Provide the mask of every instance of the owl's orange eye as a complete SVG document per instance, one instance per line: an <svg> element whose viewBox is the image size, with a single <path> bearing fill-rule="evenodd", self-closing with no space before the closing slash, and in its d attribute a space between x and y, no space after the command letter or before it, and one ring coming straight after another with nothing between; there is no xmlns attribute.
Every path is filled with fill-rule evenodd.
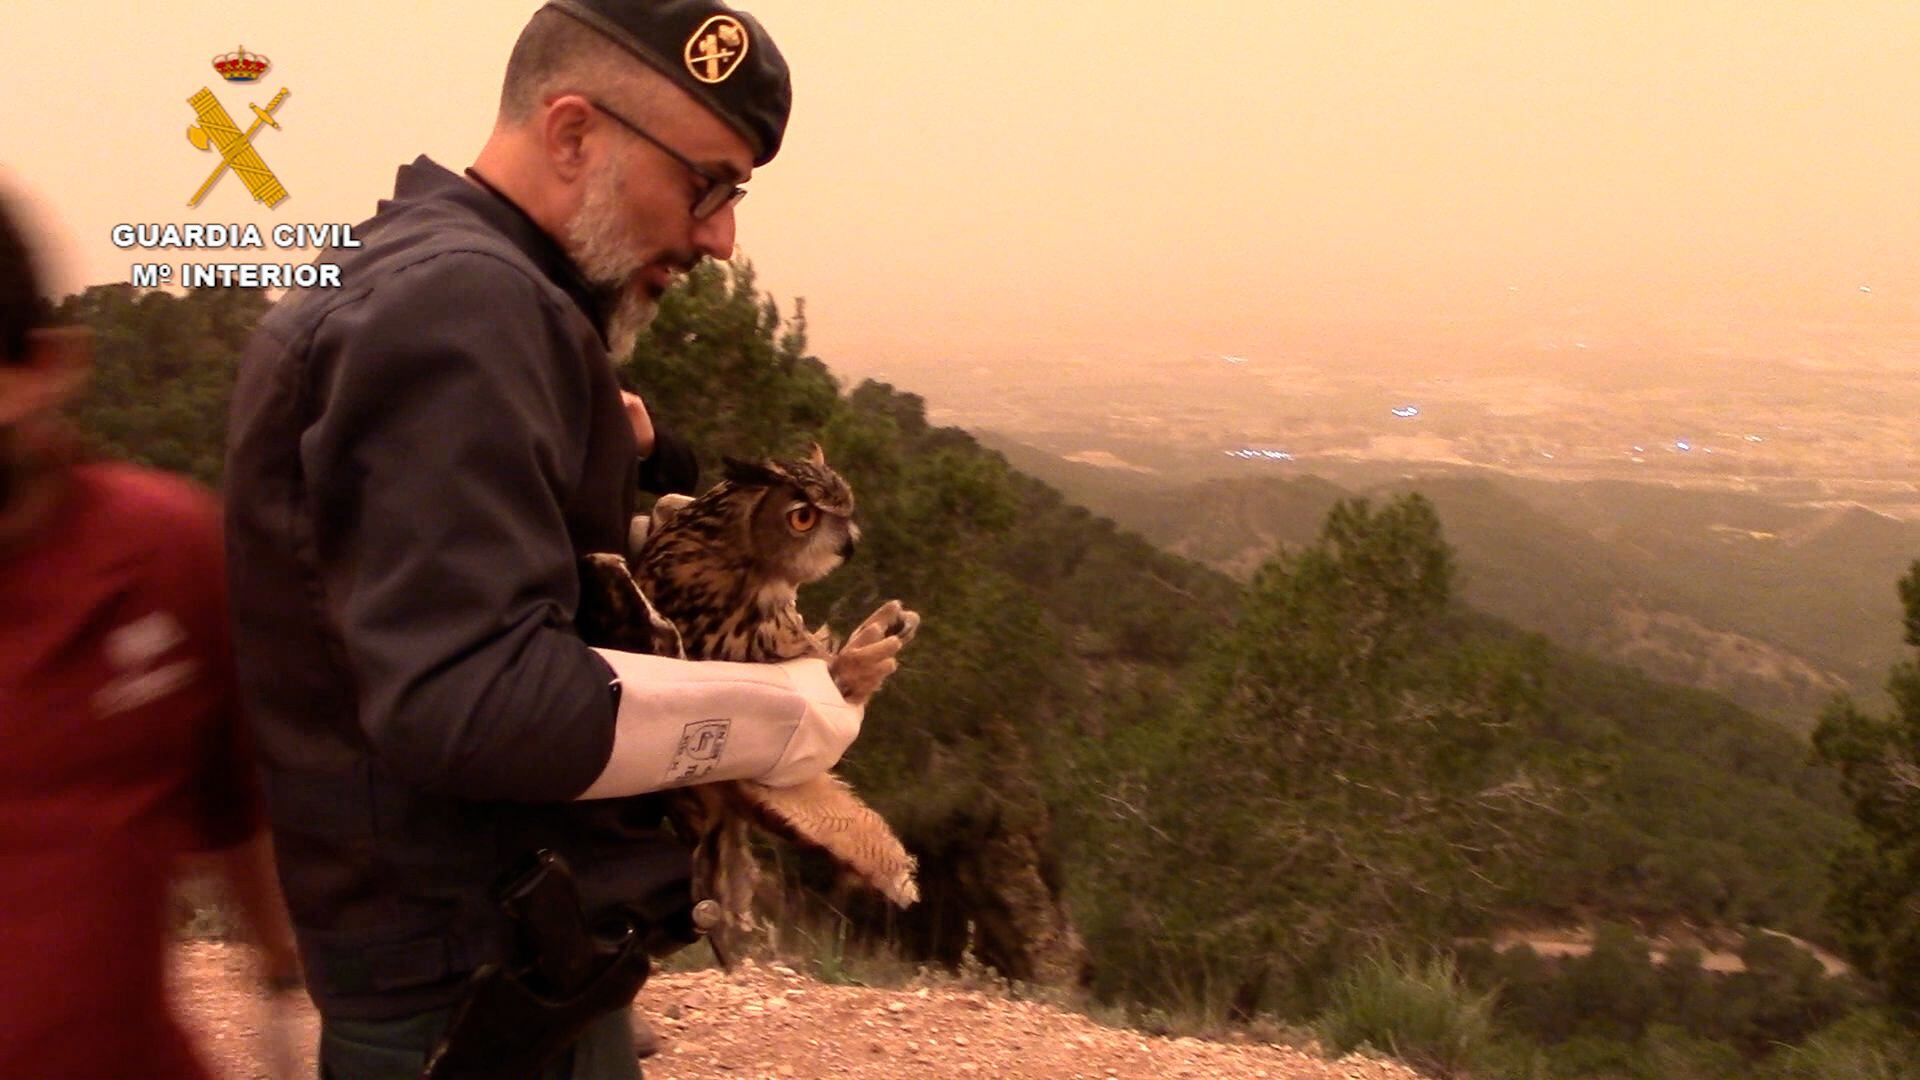
<svg viewBox="0 0 1920 1080"><path fill-rule="evenodd" d="M804 533L811 531L818 523L819 513L815 507L808 505L803 505L790 510L787 515L788 524L797 532Z"/></svg>

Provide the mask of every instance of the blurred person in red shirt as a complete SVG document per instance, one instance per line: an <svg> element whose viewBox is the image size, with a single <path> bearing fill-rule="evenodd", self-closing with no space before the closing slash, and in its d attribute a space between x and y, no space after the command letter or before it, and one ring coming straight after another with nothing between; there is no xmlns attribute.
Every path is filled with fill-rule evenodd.
<svg viewBox="0 0 1920 1080"><path fill-rule="evenodd" d="M204 1077L208 1074L167 1006L164 985L171 885L185 857L198 854L224 877L261 947L262 978L276 990L274 1073L286 1075L291 990L298 986L297 961L279 896L253 768L237 711L226 617L220 519L213 497L181 478L125 464L83 463L60 408L84 382L92 351L87 330L47 328L36 268L18 220L0 203L0 1077Z"/></svg>

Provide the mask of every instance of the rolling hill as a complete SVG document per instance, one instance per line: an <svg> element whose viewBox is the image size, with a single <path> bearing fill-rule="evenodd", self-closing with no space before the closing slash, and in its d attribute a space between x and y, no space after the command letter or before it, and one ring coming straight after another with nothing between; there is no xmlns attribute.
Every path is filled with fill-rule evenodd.
<svg viewBox="0 0 1920 1080"><path fill-rule="evenodd" d="M1879 705L1884 672L1901 656L1894 582L1920 551L1920 526L1857 507L1803 507L1752 495L1618 481L1548 482L1474 469L1366 477L1340 484L1312 475L1157 484L1136 475L1069 461L1002 439L988 439L1016 465L1171 551L1244 579L1278 545L1297 546L1310 540L1329 506L1348 494L1382 497L1416 489L1434 500L1462 566L1461 592L1469 604L1572 649L1624 664L1658 679L1722 693L1750 710L1803 731L1836 691Z"/></svg>

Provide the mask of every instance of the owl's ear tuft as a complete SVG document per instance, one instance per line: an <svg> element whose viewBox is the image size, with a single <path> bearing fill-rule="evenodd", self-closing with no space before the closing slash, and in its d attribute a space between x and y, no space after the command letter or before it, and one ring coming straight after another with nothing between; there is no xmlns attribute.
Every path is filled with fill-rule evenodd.
<svg viewBox="0 0 1920 1080"><path fill-rule="evenodd" d="M809 463L817 467L826 468L826 461L823 449L819 443L816 441L811 444L811 449L808 459Z"/></svg>
<svg viewBox="0 0 1920 1080"><path fill-rule="evenodd" d="M748 487L770 487L784 482L787 478L765 463L746 462L731 458L723 458L724 478L737 486Z"/></svg>

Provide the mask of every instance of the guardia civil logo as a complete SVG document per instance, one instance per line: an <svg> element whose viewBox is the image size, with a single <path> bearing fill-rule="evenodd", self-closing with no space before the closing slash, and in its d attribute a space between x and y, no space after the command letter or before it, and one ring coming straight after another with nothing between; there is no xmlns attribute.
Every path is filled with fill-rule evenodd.
<svg viewBox="0 0 1920 1080"><path fill-rule="evenodd" d="M249 102L254 119L244 133L209 88L205 87L186 100L198 116L198 122L186 128L187 140L200 151L217 151L221 160L187 204L196 208L228 171L237 175L256 201L275 209L289 194L252 142L263 126L282 129L274 115L290 93L283 86L265 107ZM238 84L253 84L271 68L271 61L262 55L240 48L213 58L211 64L225 81Z"/></svg>
<svg viewBox="0 0 1920 1080"><path fill-rule="evenodd" d="M712 84L722 83L738 69L750 46L750 38L742 22L729 15L715 15L705 21L687 40L684 50L684 59L691 74L702 82Z"/></svg>

